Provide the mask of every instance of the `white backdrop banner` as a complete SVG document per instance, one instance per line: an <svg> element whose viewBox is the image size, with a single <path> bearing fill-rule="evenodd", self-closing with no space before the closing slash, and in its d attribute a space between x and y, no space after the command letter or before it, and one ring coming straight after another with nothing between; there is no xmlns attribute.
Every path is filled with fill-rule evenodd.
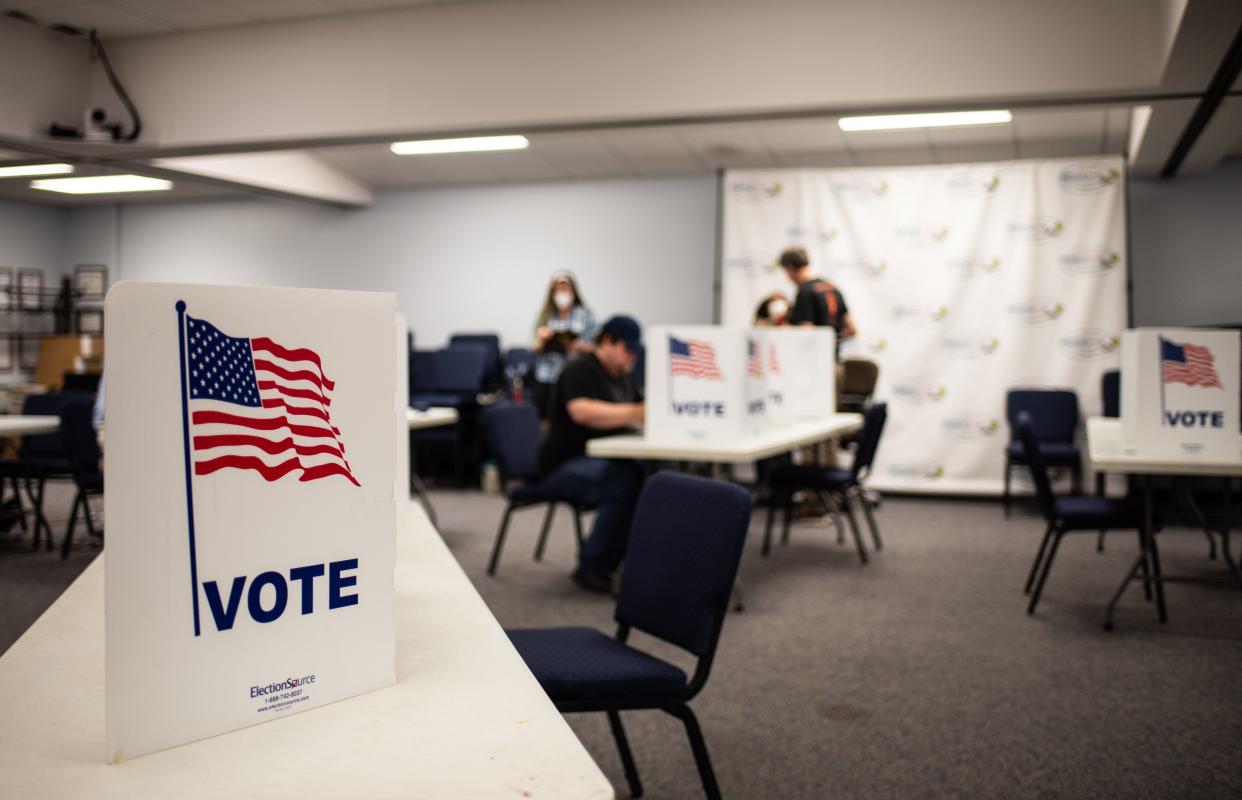
<svg viewBox="0 0 1242 800"><path fill-rule="evenodd" d="M876 169L729 171L724 178L722 324L748 325L761 298L777 290L792 298L794 290L775 260L784 246L804 245L815 273L840 287L860 333L842 346L841 358L864 357L880 363L880 377L875 398L889 400L889 418L870 482L878 488L934 492L999 494L1008 432L1005 416L1006 390L1017 386L1069 388L1077 391L1082 417L1101 413L1100 380L1103 371L1119 367L1119 339L1126 322L1125 289L1127 266L1123 161L1118 157ZM1024 476L1015 470L1015 486L1024 486Z"/></svg>

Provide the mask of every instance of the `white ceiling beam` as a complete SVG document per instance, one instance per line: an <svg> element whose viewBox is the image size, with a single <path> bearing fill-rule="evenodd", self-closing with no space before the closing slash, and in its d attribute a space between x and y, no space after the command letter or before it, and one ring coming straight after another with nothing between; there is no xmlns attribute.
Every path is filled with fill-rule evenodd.
<svg viewBox="0 0 1242 800"><path fill-rule="evenodd" d="M261 192L345 207L360 207L370 205L375 198L369 189L330 165L308 153L297 151L282 152L220 155L156 159L151 164L163 174L179 174L245 190L257 190Z"/></svg>
<svg viewBox="0 0 1242 800"><path fill-rule="evenodd" d="M940 0L933 15L902 0L812 2L805 0L712 4L710 14L699 0L625 4L607 0L527 0L516 2L446 4L381 13L149 37L109 43L112 60L143 114L151 143L182 149L342 143L394 136L657 120L673 121L837 109L919 109L1001 98L1047 99L1142 94L1158 86L1163 65L1158 48L1134 43L1155 43L1162 29L1156 0L1137 5L1133 0L990 0ZM115 98L104 83L96 79L96 100L115 107Z"/></svg>

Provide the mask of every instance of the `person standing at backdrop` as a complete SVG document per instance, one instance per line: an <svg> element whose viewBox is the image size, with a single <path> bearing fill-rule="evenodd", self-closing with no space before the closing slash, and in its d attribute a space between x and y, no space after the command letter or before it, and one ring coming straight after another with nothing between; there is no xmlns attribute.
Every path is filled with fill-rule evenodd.
<svg viewBox="0 0 1242 800"><path fill-rule="evenodd" d="M782 293L774 292L762 300L756 310L753 324L757 327L775 327L788 325L789 306L788 301Z"/></svg>
<svg viewBox="0 0 1242 800"><path fill-rule="evenodd" d="M779 261L787 276L797 286L797 293L789 320L790 325L832 327L836 333L838 348L841 341L856 336L857 330L842 293L832 284L816 276L813 272L805 249L798 247L789 247L781 253Z"/></svg>
<svg viewBox="0 0 1242 800"><path fill-rule="evenodd" d="M535 405L542 419L547 419L550 413L552 391L565 364L575 354L592 352L596 324L594 315L582 299L572 273L560 271L553 274L544 304L537 321L533 349L536 354L533 393Z"/></svg>

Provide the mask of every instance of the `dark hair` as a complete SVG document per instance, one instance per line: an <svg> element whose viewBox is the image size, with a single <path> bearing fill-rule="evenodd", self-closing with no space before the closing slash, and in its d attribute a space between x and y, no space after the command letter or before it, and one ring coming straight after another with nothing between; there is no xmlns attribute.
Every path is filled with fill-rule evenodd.
<svg viewBox="0 0 1242 800"><path fill-rule="evenodd" d="M799 269L806 266L810 263L806 250L800 246L789 247L782 251L779 258L779 264L786 269Z"/></svg>
<svg viewBox="0 0 1242 800"><path fill-rule="evenodd" d="M563 280L569 283L574 296L573 306L582 306L586 305L578 289L574 276L565 270L554 274L549 284L548 291L537 322L537 327L545 326L556 312L554 298L555 284Z"/></svg>
<svg viewBox="0 0 1242 800"><path fill-rule="evenodd" d="M765 297L758 306L755 312L755 319L760 320L767 320L771 318L770 305L773 301L778 299L784 302L788 305L788 301L783 294L776 292Z"/></svg>

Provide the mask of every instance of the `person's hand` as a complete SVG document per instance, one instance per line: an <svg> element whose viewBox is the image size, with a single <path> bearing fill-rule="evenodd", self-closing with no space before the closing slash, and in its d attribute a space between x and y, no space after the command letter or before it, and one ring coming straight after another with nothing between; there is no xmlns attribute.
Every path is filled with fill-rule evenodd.
<svg viewBox="0 0 1242 800"><path fill-rule="evenodd" d="M555 332L548 326L540 326L536 332L537 336L541 341L545 342L552 338Z"/></svg>

